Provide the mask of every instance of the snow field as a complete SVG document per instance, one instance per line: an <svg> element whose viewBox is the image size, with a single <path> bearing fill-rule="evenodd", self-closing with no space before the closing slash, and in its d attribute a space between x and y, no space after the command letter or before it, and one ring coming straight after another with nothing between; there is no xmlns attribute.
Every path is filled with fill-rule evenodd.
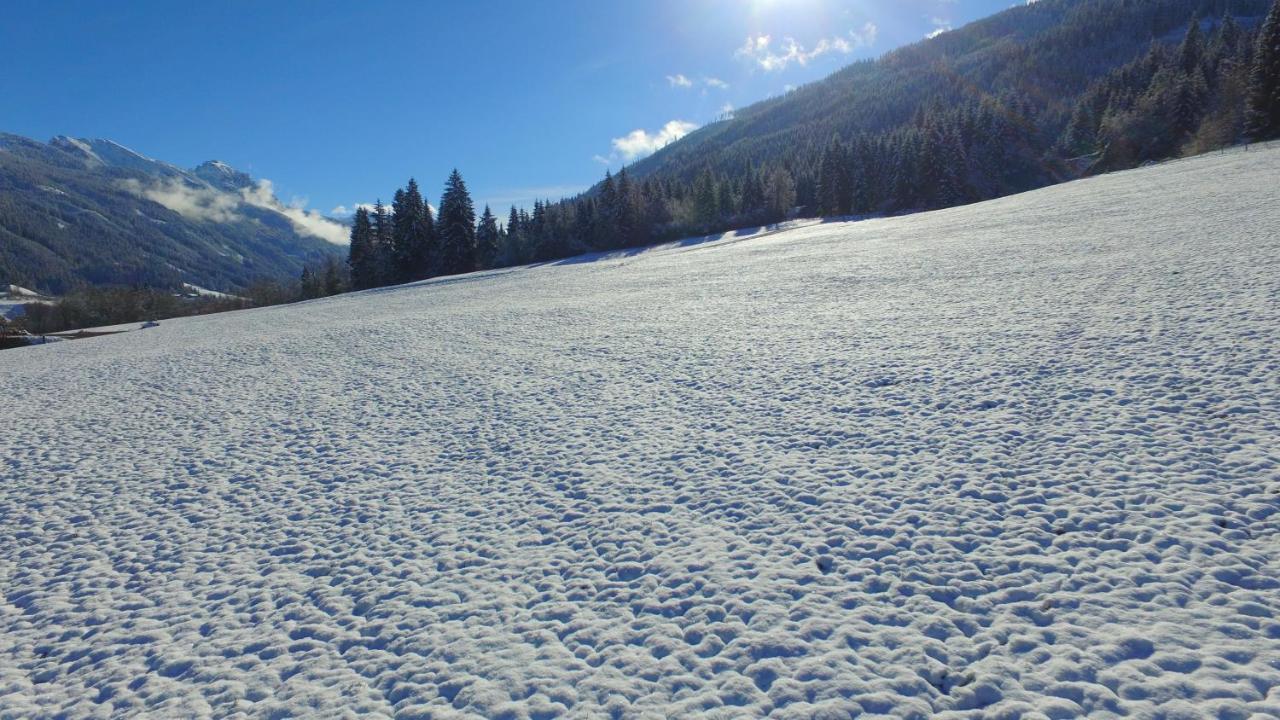
<svg viewBox="0 0 1280 720"><path fill-rule="evenodd" d="M284 307L169 321L145 331L6 352L0 358L10 420L0 454L0 717L745 718L1280 718L1280 149L1184 160L953 210L884 220L835 223L429 282Z"/></svg>

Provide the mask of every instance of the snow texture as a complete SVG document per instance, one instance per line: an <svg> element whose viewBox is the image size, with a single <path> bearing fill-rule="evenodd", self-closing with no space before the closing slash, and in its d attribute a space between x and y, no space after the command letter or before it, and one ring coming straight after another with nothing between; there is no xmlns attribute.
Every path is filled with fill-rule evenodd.
<svg viewBox="0 0 1280 720"><path fill-rule="evenodd" d="M1280 175L1280 149L1209 156L1084 181L969 207L893 219L821 224L454 278L283 307L164 322L154 330L6 352L0 360L8 416L0 454L0 717L548 717L1267 718L1280 716Z"/></svg>

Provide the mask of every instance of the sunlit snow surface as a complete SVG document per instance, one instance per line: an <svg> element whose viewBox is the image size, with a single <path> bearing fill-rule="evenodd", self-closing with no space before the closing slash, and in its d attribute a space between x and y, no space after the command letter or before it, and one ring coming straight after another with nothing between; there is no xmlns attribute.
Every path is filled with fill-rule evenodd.
<svg viewBox="0 0 1280 720"><path fill-rule="evenodd" d="M1000 717L1261 718L1280 712L1280 152L1254 149L1113 175L976 206L904 218L807 226L786 232L451 279L280 308L175 321L141 332L3 353L5 422L0 444L0 716L492 717Z"/></svg>

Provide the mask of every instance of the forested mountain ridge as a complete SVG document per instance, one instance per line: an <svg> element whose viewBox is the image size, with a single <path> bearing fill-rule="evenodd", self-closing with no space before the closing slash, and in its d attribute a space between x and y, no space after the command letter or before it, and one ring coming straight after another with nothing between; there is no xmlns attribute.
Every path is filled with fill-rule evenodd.
<svg viewBox="0 0 1280 720"><path fill-rule="evenodd" d="M267 187L222 162L210 161L190 171L149 158L108 140L83 140L58 136L46 144L20 136L0 133L0 281L56 295L84 285L125 285L175 289L186 283L215 290L234 291L262 278L295 278L307 262L318 262L343 250L333 243L344 238L346 227L279 202Z"/></svg>
<svg viewBox="0 0 1280 720"><path fill-rule="evenodd" d="M814 168L831 139L873 136L923 123L925 112L972 111L987 103L1018 126L1018 137L1046 155L1070 122L1078 98L1102 75L1143 55L1155 44L1176 44L1193 18L1210 27L1229 14L1243 26L1257 26L1272 0L1043 0L1021 5L938 36L844 68L825 79L736 111L733 118L706 126L627 168L634 180L655 177L692 181L703 169L735 175L754 165L778 163L785 165L795 174L801 201L809 200L807 186L817 181L805 170Z"/></svg>

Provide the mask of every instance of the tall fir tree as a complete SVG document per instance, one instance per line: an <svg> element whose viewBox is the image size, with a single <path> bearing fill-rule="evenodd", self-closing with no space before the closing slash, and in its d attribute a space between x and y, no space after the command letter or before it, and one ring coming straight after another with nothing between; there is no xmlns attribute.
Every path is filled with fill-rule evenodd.
<svg viewBox="0 0 1280 720"><path fill-rule="evenodd" d="M393 260L396 278L400 283L427 278L431 273L431 260L434 231L434 224L430 209L422 197L416 181L410 178L405 189L397 191L392 210L393 240Z"/></svg>
<svg viewBox="0 0 1280 720"><path fill-rule="evenodd" d="M618 245L622 247L633 247L643 243L640 232L635 189L624 167L617 176L616 206L613 213L618 235Z"/></svg>
<svg viewBox="0 0 1280 720"><path fill-rule="evenodd" d="M1199 67L1205 53L1205 43L1199 20L1198 18L1192 20L1178 50L1178 61L1181 71L1186 74L1191 74Z"/></svg>
<svg viewBox="0 0 1280 720"><path fill-rule="evenodd" d="M1280 0L1275 0L1259 32L1250 81L1246 115L1247 133L1252 141L1263 141L1280 138Z"/></svg>
<svg viewBox="0 0 1280 720"><path fill-rule="evenodd" d="M378 281L378 254L375 246L374 235L369 214L366 208L360 206L356 211L351 232L348 261L353 289L360 290L376 287Z"/></svg>
<svg viewBox="0 0 1280 720"><path fill-rule="evenodd" d="M303 300L318 298L323 296L323 281L313 270L310 265L304 265L300 278L300 293Z"/></svg>
<svg viewBox="0 0 1280 720"><path fill-rule="evenodd" d="M500 235L497 222L488 205L486 205L477 226L475 234L475 261L477 269L488 269L496 266L500 250Z"/></svg>
<svg viewBox="0 0 1280 720"><path fill-rule="evenodd" d="M817 212L823 216L837 216L849 214L852 197L852 191L846 149L838 135L828 145L824 151L820 163L817 190Z"/></svg>
<svg viewBox="0 0 1280 720"><path fill-rule="evenodd" d="M393 231L390 212L386 206L378 199L375 204L374 210L371 216L371 222L374 252L373 256L374 286L386 285L396 281L393 262Z"/></svg>
<svg viewBox="0 0 1280 720"><path fill-rule="evenodd" d="M515 265L524 262L526 258L526 247L524 230L521 216L514 204L510 210L505 231L505 241L503 259L503 265Z"/></svg>
<svg viewBox="0 0 1280 720"><path fill-rule="evenodd" d="M719 204L716 195L716 187L715 180L709 169L704 169L697 177L693 190L693 209L695 221L702 229L709 230L718 221L719 211Z"/></svg>
<svg viewBox="0 0 1280 720"><path fill-rule="evenodd" d="M322 278L323 288L325 296L330 296L338 294L343 291L343 280L337 259L331 255L327 257Z"/></svg>
<svg viewBox="0 0 1280 720"><path fill-rule="evenodd" d="M440 274L449 275L470 272L475 269L476 247L476 220L472 199L458 170L454 169L447 180L439 209L439 215L436 225Z"/></svg>

